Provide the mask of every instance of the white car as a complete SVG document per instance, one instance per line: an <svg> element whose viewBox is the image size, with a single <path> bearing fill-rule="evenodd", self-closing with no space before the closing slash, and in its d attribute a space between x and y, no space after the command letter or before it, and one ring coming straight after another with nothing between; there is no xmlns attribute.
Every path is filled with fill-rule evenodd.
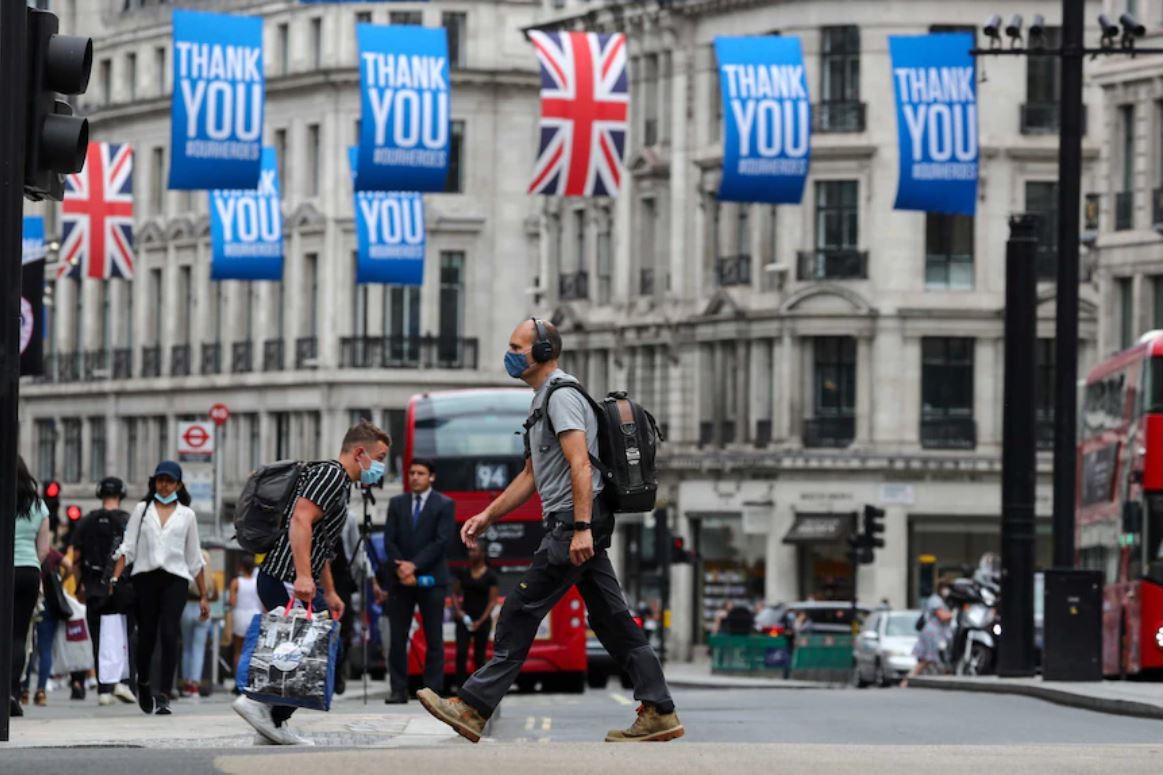
<svg viewBox="0 0 1163 775"><path fill-rule="evenodd" d="M854 643L853 665L853 680L856 685L862 687L871 683L882 686L897 682L915 666L916 660L912 653L919 634L915 627L922 611L914 610L881 610L870 613Z"/></svg>

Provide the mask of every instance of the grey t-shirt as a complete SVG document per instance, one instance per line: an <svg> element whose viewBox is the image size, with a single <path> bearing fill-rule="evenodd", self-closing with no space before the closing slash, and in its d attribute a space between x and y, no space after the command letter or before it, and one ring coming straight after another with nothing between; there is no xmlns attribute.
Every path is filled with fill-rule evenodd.
<svg viewBox="0 0 1163 775"><path fill-rule="evenodd" d="M542 501L543 514L572 510L573 500L570 466L563 453L559 439L552 436L543 416L529 431L530 446L535 482ZM598 424L593 409L579 391L568 388L556 390L549 404L548 411L554 430L558 435L570 430L585 430L590 455L598 456ZM543 406L549 387L555 380L578 381L572 376L557 368L535 393L530 410L530 417ZM596 495L601 492L604 484L598 471L594 467L592 491Z"/></svg>

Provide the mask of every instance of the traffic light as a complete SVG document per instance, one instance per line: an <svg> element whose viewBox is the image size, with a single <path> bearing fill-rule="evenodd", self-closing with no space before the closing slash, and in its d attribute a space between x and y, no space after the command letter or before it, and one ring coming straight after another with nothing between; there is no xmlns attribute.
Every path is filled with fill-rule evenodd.
<svg viewBox="0 0 1163 775"><path fill-rule="evenodd" d="M865 504L863 514L863 533L866 545L871 548L881 548L885 547L885 540L878 536L886 531L883 522L885 514L884 509Z"/></svg>
<svg viewBox="0 0 1163 775"><path fill-rule="evenodd" d="M66 509L66 516L70 523L74 523L80 520L83 514L81 507L75 504L71 504Z"/></svg>
<svg viewBox="0 0 1163 775"><path fill-rule="evenodd" d="M57 481L48 481L43 488L43 500L49 512L50 518L56 519L59 511L61 486Z"/></svg>
<svg viewBox="0 0 1163 775"><path fill-rule="evenodd" d="M672 543L670 549L670 562L673 564L688 564L693 562L693 555L685 547L685 539L680 536L673 536Z"/></svg>
<svg viewBox="0 0 1163 775"><path fill-rule="evenodd" d="M868 537L862 534L857 534L853 535L849 535L848 540L851 556L854 564L866 565L874 563L874 552L872 547L869 543Z"/></svg>
<svg viewBox="0 0 1163 775"><path fill-rule="evenodd" d="M74 116L68 103L57 98L60 94L75 95L84 93L88 84L92 62L92 42L90 38L58 35L59 21L54 14L29 8L27 12L28 65L27 70L27 105L25 121L25 150L24 195L35 202L43 199L62 200L65 192L62 175L82 171L90 138L87 119Z"/></svg>

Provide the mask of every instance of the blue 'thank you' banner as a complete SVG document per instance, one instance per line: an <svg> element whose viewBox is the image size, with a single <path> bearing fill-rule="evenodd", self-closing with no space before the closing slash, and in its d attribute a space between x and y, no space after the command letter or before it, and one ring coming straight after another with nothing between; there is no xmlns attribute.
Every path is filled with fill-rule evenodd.
<svg viewBox="0 0 1163 775"><path fill-rule="evenodd" d="M731 201L781 203L797 203L801 201L810 161L811 110L800 40L796 37L769 36L717 37L714 42L718 64L723 108L723 163L719 199Z"/></svg>
<svg viewBox="0 0 1163 775"><path fill-rule="evenodd" d="M898 121L900 172L895 209L971 215L975 212L979 157L975 69L970 50L975 42L970 33L941 33L921 36L888 36Z"/></svg>
<svg viewBox="0 0 1163 775"><path fill-rule="evenodd" d="M284 254L283 229L276 152L273 147L263 147L258 189L238 189L216 190L209 193L211 216L212 256L211 278L215 280L278 280L282 278Z"/></svg>
<svg viewBox="0 0 1163 775"><path fill-rule="evenodd" d="M354 195L355 220L358 251L356 284L379 283L402 285L423 285L425 238L424 203L421 194L414 192L357 191ZM358 149L352 146L349 150L354 185L360 175L357 169Z"/></svg>
<svg viewBox="0 0 1163 775"><path fill-rule="evenodd" d="M22 265L45 259L45 221L43 216L24 216L22 226Z"/></svg>
<svg viewBox="0 0 1163 775"><path fill-rule="evenodd" d="M450 123L449 113L450 83L446 33L444 29L428 29L409 25L387 26L359 24L357 29L360 57L361 120L358 155L358 190L435 192L445 190L449 157Z"/></svg>
<svg viewBox="0 0 1163 775"><path fill-rule="evenodd" d="M175 10L173 14L173 89L171 123L171 158L169 189L252 189L258 184L262 147L264 96L262 18Z"/></svg>

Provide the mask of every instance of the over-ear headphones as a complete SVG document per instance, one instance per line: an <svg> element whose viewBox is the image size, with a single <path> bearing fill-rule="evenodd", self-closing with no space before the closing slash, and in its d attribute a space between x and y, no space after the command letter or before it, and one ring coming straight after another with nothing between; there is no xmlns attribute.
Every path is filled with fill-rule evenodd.
<svg viewBox="0 0 1163 775"><path fill-rule="evenodd" d="M537 337L533 345L531 352L534 361L538 363L545 363L551 360L553 356L553 345L549 340L547 331L543 321L533 316L531 319L535 326Z"/></svg>
<svg viewBox="0 0 1163 775"><path fill-rule="evenodd" d="M108 497L117 497L124 499L128 496L128 492L125 483L120 479L116 477L106 477L100 482L96 492L96 498L101 499Z"/></svg>

